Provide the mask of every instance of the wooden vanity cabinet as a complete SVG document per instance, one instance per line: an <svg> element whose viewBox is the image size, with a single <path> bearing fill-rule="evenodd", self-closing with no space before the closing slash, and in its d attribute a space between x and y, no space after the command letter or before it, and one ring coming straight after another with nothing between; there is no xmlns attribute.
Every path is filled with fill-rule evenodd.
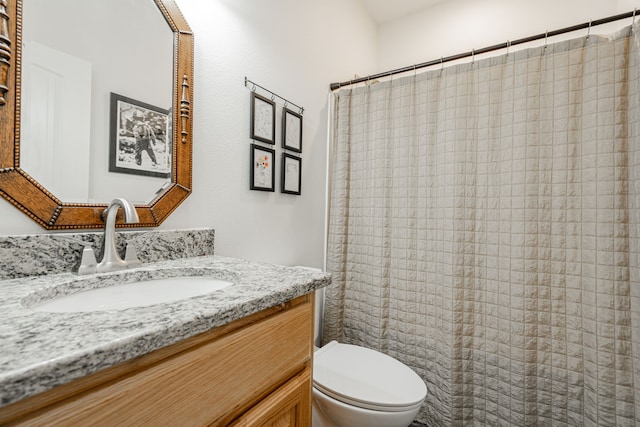
<svg viewBox="0 0 640 427"><path fill-rule="evenodd" d="M0 425L54 425L58 426L103 425L240 426L311 426L311 396L313 341L313 295L310 294L249 316L130 361L64 385L0 409Z"/></svg>

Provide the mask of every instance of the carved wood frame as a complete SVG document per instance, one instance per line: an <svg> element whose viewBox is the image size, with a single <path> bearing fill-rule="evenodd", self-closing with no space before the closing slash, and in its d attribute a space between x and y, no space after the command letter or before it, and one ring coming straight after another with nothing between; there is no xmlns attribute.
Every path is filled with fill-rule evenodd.
<svg viewBox="0 0 640 427"><path fill-rule="evenodd" d="M20 122L21 84L22 0L0 0L0 195L46 229L53 230L102 228L104 224L101 215L107 204L95 204L65 203L49 192L25 171L20 168ZM174 0L154 0L174 33L174 81L172 111L181 113L173 115L173 154L172 179L167 188L147 205L135 205L141 222L135 224L125 224L118 222L118 227L154 227L162 223L191 193L192 185L192 127L193 71L194 41L191 30Z"/></svg>

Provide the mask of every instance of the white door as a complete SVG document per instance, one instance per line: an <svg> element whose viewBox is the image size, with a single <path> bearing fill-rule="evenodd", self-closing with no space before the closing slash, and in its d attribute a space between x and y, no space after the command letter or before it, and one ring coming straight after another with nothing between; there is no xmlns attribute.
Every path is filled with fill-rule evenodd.
<svg viewBox="0 0 640 427"><path fill-rule="evenodd" d="M25 42L23 46L22 95L22 117L20 167L33 177L58 198L66 202L87 202L89 198L89 169L91 114L91 63L35 42Z"/></svg>

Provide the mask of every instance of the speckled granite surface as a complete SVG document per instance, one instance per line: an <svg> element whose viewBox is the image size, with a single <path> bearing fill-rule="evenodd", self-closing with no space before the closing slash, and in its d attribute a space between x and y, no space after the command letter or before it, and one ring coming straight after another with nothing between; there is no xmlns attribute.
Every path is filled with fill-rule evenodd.
<svg viewBox="0 0 640 427"><path fill-rule="evenodd" d="M98 275L78 276L72 273L14 278L0 281L0 407L19 400L155 350L305 294L330 284L330 275L316 271L272 265L216 256L199 256L195 257L148 263L136 269ZM76 290L127 280L124 276L153 277L204 269L213 276L234 280L234 285L210 294L174 302L122 310L86 313L54 313L38 312L29 307L44 299Z"/></svg>
<svg viewBox="0 0 640 427"><path fill-rule="evenodd" d="M101 256L102 232L89 232L87 233L56 233L32 235L0 236L0 280L39 275L46 275L76 271L80 263L82 251L85 245L93 247L98 261ZM120 254L124 256L125 245L129 243L135 246L139 258L143 263L208 255L214 255L214 237L216 232L212 229L203 228L184 230L120 231L116 233L116 241Z"/></svg>

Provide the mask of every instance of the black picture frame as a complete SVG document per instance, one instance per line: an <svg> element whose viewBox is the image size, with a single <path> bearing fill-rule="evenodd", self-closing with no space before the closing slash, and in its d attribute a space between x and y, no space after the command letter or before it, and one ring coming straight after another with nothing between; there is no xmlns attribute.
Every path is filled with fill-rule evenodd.
<svg viewBox="0 0 640 427"><path fill-rule="evenodd" d="M302 115L295 112L283 106L282 123L282 147L285 149L300 153L302 152L302 128L303 120Z"/></svg>
<svg viewBox="0 0 640 427"><path fill-rule="evenodd" d="M281 180L281 192L286 194L301 195L302 160L301 158L287 153L282 153Z"/></svg>
<svg viewBox="0 0 640 427"><path fill-rule="evenodd" d="M250 181L250 190L275 192L275 150L255 144L250 144L251 152Z"/></svg>
<svg viewBox="0 0 640 427"><path fill-rule="evenodd" d="M171 121L170 110L161 108L114 93L110 93L110 125L109 172L141 175L166 179L171 177L172 165L172 152Z"/></svg>
<svg viewBox="0 0 640 427"><path fill-rule="evenodd" d="M270 144L275 144L275 102L260 95L254 92L251 92L251 109L250 138L262 142Z"/></svg>

